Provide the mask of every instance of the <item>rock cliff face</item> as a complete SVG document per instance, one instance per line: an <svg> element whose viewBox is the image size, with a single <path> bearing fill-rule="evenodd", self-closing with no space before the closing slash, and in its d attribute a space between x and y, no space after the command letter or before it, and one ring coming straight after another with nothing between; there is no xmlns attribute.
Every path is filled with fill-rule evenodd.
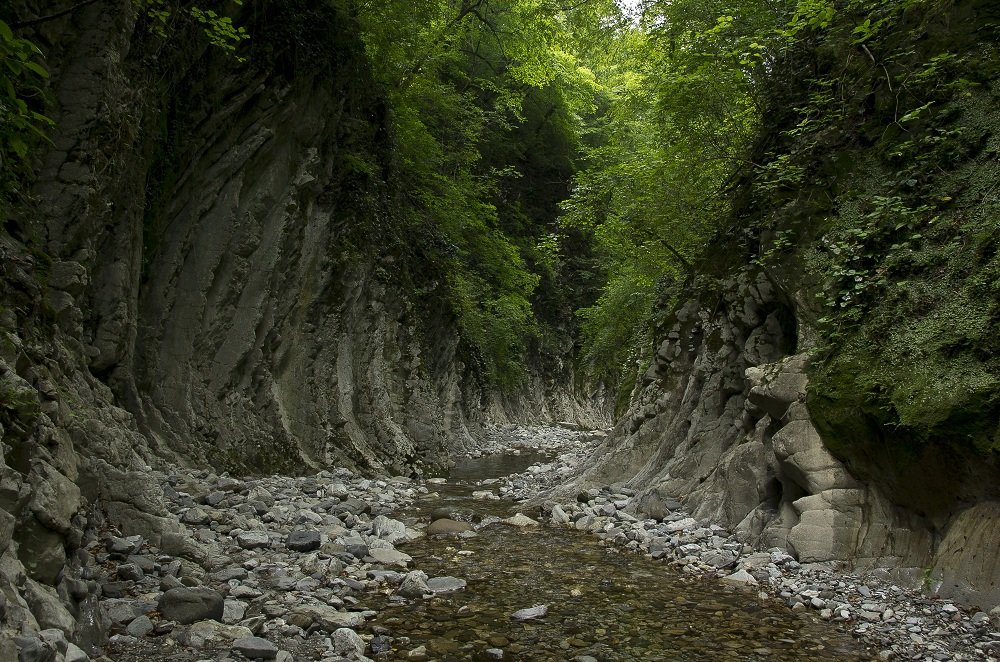
<svg viewBox="0 0 1000 662"><path fill-rule="evenodd" d="M654 512L664 497L679 498L693 514L739 531L752 543L786 548L804 562L845 562L861 568L890 568L903 580L938 586L941 594L983 606L1000 603L998 406L996 328L996 287L998 233L996 160L998 141L996 43L997 3L969 0L900 13L898 26L844 59L857 44L851 31L865 19L840 9L834 26L780 64L768 82L770 99L752 163L733 187L731 215L697 267L699 274L666 325L648 372L634 393L631 406L585 479L594 483L625 481L643 492L643 507ZM961 63L914 104L934 104L934 117L918 127L899 128L899 88L945 51ZM834 90L842 109L807 130L812 100L821 88ZM800 173L775 187L769 168ZM947 86L969 81L960 93ZM940 142L942 153L925 149Z"/></svg>
<svg viewBox="0 0 1000 662"><path fill-rule="evenodd" d="M876 480L860 481L827 448L811 420L807 404L809 353L809 333L796 322L796 300L786 296L762 273L748 273L723 285L721 298L694 299L679 307L626 416L619 422L592 466L574 487L623 482L640 491L637 510L656 515L665 501L680 498L695 517L730 527L756 546L785 548L801 562L844 562L861 569L886 568L900 581L915 585L931 577L941 594L984 606L1000 603L997 503L986 500L969 507L958 502L950 513L920 513L897 505Z"/></svg>
<svg viewBox="0 0 1000 662"><path fill-rule="evenodd" d="M164 510L162 491L147 475L161 460L241 472L303 472L334 465L395 474L434 467L473 443L469 431L484 422L544 417L585 421L602 416L566 388L534 384L545 396L501 400L484 390L463 365L454 319L439 298L413 294L424 277L404 255L411 242L384 215L389 124L348 18L327 5L255 8L254 18L272 26L246 67L192 39L165 62L147 56L164 45L145 28L133 2L94 3L42 26L35 39L48 49L55 98L53 146L42 155L32 207L13 217L0 240L0 431L3 441L0 486L0 616L5 626L59 627L69 636L100 638L100 632L83 633L98 587L84 576L76 552L98 526L115 526L123 534L140 534L153 545L181 528ZM330 42L323 52L299 53L303 30L312 30ZM3 640L0 659L16 658Z"/></svg>

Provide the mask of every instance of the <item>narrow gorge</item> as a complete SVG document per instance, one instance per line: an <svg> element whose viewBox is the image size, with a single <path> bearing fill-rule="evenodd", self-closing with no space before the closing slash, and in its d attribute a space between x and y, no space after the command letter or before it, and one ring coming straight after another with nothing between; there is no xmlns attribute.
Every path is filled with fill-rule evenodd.
<svg viewBox="0 0 1000 662"><path fill-rule="evenodd" d="M1000 11L991 0L657 0L554 3L543 0L246 0L242 2L13 0L0 13L0 661L165 660L493 660L1000 659Z"/></svg>

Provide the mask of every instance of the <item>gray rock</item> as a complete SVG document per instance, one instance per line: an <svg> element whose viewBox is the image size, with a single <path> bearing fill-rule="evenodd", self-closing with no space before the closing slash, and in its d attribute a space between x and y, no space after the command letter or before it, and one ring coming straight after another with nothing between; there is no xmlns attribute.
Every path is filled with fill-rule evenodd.
<svg viewBox="0 0 1000 662"><path fill-rule="evenodd" d="M195 507L190 509L179 519L186 524L201 525L208 524L210 521L210 516L206 511L199 507Z"/></svg>
<svg viewBox="0 0 1000 662"><path fill-rule="evenodd" d="M109 599L103 601L102 605L105 612L112 623L123 625L127 624L143 613L141 607L131 600L123 599Z"/></svg>
<svg viewBox="0 0 1000 662"><path fill-rule="evenodd" d="M383 653L390 652L392 649L392 641L390 637L386 635L377 635L371 639L369 644L372 654L376 655Z"/></svg>
<svg viewBox="0 0 1000 662"><path fill-rule="evenodd" d="M245 580L248 576L248 572L246 569L239 567L230 567L212 573L211 578L220 582L227 583L231 580Z"/></svg>
<svg viewBox="0 0 1000 662"><path fill-rule="evenodd" d="M195 648L216 647L229 644L238 639L254 636L249 628L238 625L226 625L213 620L204 620L192 624L186 634L187 644Z"/></svg>
<svg viewBox="0 0 1000 662"><path fill-rule="evenodd" d="M341 513L349 513L353 515L357 515L371 513L371 505L366 502L356 498L347 498L335 507L336 512Z"/></svg>
<svg viewBox="0 0 1000 662"><path fill-rule="evenodd" d="M431 523L425 530L426 535L454 535L469 531L475 530L472 525L466 522L462 522L449 519L438 519Z"/></svg>
<svg viewBox="0 0 1000 662"><path fill-rule="evenodd" d="M408 539L406 528L404 522L389 518L383 515L380 515L372 520L372 535L384 540L392 544Z"/></svg>
<svg viewBox="0 0 1000 662"><path fill-rule="evenodd" d="M441 593L457 591L466 588L467 584L466 580L459 578L448 576L436 577L427 580L426 584L430 591L434 593Z"/></svg>
<svg viewBox="0 0 1000 662"><path fill-rule="evenodd" d="M226 492L237 492L241 490L243 486L242 482L230 477L222 477L216 482L215 489Z"/></svg>
<svg viewBox="0 0 1000 662"><path fill-rule="evenodd" d="M704 552L699 556L702 562L719 569L732 565L736 560L738 556L735 551L722 549L724 550L711 550Z"/></svg>
<svg viewBox="0 0 1000 662"><path fill-rule="evenodd" d="M738 586L756 586L758 583L756 579L749 573L745 570L741 569L727 576L722 578L722 582L728 584Z"/></svg>
<svg viewBox="0 0 1000 662"><path fill-rule="evenodd" d="M12 539L16 524L16 518L1 507L0 510L0 554L6 551ZM0 425L0 438L2 438L3 430L2 425Z"/></svg>
<svg viewBox="0 0 1000 662"><path fill-rule="evenodd" d="M205 503L210 506L214 507L219 505L226 497L227 493L221 491L217 491L210 494L205 497Z"/></svg>
<svg viewBox="0 0 1000 662"><path fill-rule="evenodd" d="M15 638L16 651L16 657L11 658L12 662L15 658L19 662L55 662L58 652L54 646L35 636L21 636Z"/></svg>
<svg viewBox="0 0 1000 662"><path fill-rule="evenodd" d="M87 270L81 263L73 261L53 261L49 268L47 283L49 287L66 292L75 297L82 294L89 281Z"/></svg>
<svg viewBox="0 0 1000 662"><path fill-rule="evenodd" d="M271 542L267 532L261 531L244 531L237 534L236 541L239 546L244 549L252 549L269 547Z"/></svg>
<svg viewBox="0 0 1000 662"><path fill-rule="evenodd" d="M278 650L274 644L267 640L256 636L250 637L242 637L234 641L231 648L250 659L272 659L277 656Z"/></svg>
<svg viewBox="0 0 1000 662"><path fill-rule="evenodd" d="M428 576L423 571L415 570L407 574L397 591L398 594L406 598L415 599L432 592L427 583Z"/></svg>
<svg viewBox="0 0 1000 662"><path fill-rule="evenodd" d="M52 588L38 583L29 578L25 580L23 595L38 623L41 628L48 629L53 628L61 631L68 637L73 636L76 628L76 622L56 593Z"/></svg>
<svg viewBox="0 0 1000 662"><path fill-rule="evenodd" d="M339 628L333 632L332 637L333 649L338 654L347 657L364 655L366 645L363 639L353 630L349 628Z"/></svg>
<svg viewBox="0 0 1000 662"><path fill-rule="evenodd" d="M148 634L153 631L154 626L150 618L145 615L140 615L129 623L125 631L131 636L138 638L140 638Z"/></svg>
<svg viewBox="0 0 1000 662"><path fill-rule="evenodd" d="M784 474L811 494L833 489L854 488L860 486L848 473L841 462L835 458L826 448L810 420L792 420L773 435L772 442L775 455L781 463Z"/></svg>
<svg viewBox="0 0 1000 662"><path fill-rule="evenodd" d="M160 590L165 591L185 585L175 575L164 575L160 581Z"/></svg>
<svg viewBox="0 0 1000 662"><path fill-rule="evenodd" d="M208 619L219 621L223 618L224 610L224 599L222 595L211 588L199 586L194 588L181 587L168 590L161 596L157 604L157 608L166 619L175 621L181 624L189 624Z"/></svg>
<svg viewBox="0 0 1000 662"><path fill-rule="evenodd" d="M808 378L805 373L806 355L799 355L785 360L778 370L773 365L755 366L746 369L745 374L752 387L748 395L748 401L768 414L776 421L784 417L791 404L804 400L807 388Z"/></svg>
<svg viewBox="0 0 1000 662"><path fill-rule="evenodd" d="M118 566L116 574L120 580L129 581L140 581L144 578L144 574L141 568L136 563L129 563Z"/></svg>
<svg viewBox="0 0 1000 662"><path fill-rule="evenodd" d="M538 526L539 522L520 513L516 513L514 516L501 520L506 524L522 528L529 527Z"/></svg>
<svg viewBox="0 0 1000 662"><path fill-rule="evenodd" d="M70 530L72 517L81 506L80 500L81 494L78 486L54 467L43 461L37 461L32 466L28 479L33 487L29 507L39 522L54 531L65 534Z"/></svg>
<svg viewBox="0 0 1000 662"><path fill-rule="evenodd" d="M319 549L321 545L321 535L318 531L312 530L294 530L286 538L285 544L288 549L301 552L307 552Z"/></svg>
<svg viewBox="0 0 1000 662"><path fill-rule="evenodd" d="M47 585L54 585L66 561L65 541L63 535L52 530L33 517L23 518L18 524L18 557L32 578Z"/></svg>
<svg viewBox="0 0 1000 662"><path fill-rule="evenodd" d="M65 662L90 662L90 657L78 646L72 643L68 643L66 652L64 653Z"/></svg>
<svg viewBox="0 0 1000 662"><path fill-rule="evenodd" d="M990 620L993 626L996 630L1000 631L1000 606L992 608L989 613Z"/></svg>
<svg viewBox="0 0 1000 662"><path fill-rule="evenodd" d="M697 521L692 518L688 517L664 524L664 530L670 533L680 532L686 529L692 529L697 527L698 525Z"/></svg>
<svg viewBox="0 0 1000 662"><path fill-rule="evenodd" d="M303 605L294 609L286 620L295 625L304 629L314 626L326 632L333 633L336 629L344 627L354 629L362 627L365 622L364 615L357 612L339 611L335 608L323 605Z"/></svg>
<svg viewBox="0 0 1000 662"><path fill-rule="evenodd" d="M239 600L228 598L224 602L224 610L222 622L228 624L236 624L244 618L247 608L247 604Z"/></svg>
<svg viewBox="0 0 1000 662"><path fill-rule="evenodd" d="M554 524L561 525L570 524L570 519L566 512L557 504L553 506L551 514L551 519Z"/></svg>
<svg viewBox="0 0 1000 662"><path fill-rule="evenodd" d="M38 636L44 641L54 648L59 654L64 654L68 647L68 643L65 632L56 628L44 629L38 632Z"/></svg>
<svg viewBox="0 0 1000 662"><path fill-rule="evenodd" d="M127 555L138 553L144 541L142 536L137 535L124 538L111 536L106 543L106 548L109 552L118 554Z"/></svg>
<svg viewBox="0 0 1000 662"><path fill-rule="evenodd" d="M517 621L522 621L535 619L545 617L548 611L548 605L543 604L521 609L511 614L511 619Z"/></svg>
<svg viewBox="0 0 1000 662"><path fill-rule="evenodd" d="M203 547L193 540L189 534L176 532L166 532L161 535L160 542L160 551L164 554L171 556L183 558L203 565L207 563L208 556Z"/></svg>
<svg viewBox="0 0 1000 662"><path fill-rule="evenodd" d="M397 550L390 548L377 548L369 550L369 556L379 563L385 565L393 565L405 568L412 560L410 556Z"/></svg>

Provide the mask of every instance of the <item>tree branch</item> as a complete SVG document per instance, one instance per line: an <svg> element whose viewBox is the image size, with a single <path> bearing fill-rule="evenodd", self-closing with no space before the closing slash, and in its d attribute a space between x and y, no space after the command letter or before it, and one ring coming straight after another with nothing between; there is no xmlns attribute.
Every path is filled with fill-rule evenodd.
<svg viewBox="0 0 1000 662"><path fill-rule="evenodd" d="M11 29L20 29L36 25L56 19L72 13L82 8L98 1L99 0L83 0L66 9L49 15L27 20L15 22L10 24Z"/></svg>

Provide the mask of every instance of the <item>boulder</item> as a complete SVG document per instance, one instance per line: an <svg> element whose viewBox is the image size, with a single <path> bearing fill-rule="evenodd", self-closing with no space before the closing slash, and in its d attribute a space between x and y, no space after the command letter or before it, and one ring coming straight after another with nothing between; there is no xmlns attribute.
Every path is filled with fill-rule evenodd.
<svg viewBox="0 0 1000 662"><path fill-rule="evenodd" d="M517 621L523 621L536 619L546 616L548 611L548 606L544 604L521 609L511 614L511 619Z"/></svg>
<svg viewBox="0 0 1000 662"><path fill-rule="evenodd" d="M456 535L465 532L474 530L473 526L466 522L462 522L443 518L433 521L425 530L426 535Z"/></svg>
<svg viewBox="0 0 1000 662"><path fill-rule="evenodd" d="M557 504L552 507L551 518L552 523L558 525L565 525L570 523L570 518L560 505Z"/></svg>
<svg viewBox="0 0 1000 662"><path fill-rule="evenodd" d="M76 628L76 621L63 604L54 590L27 577L24 584L23 596L40 627L46 629L50 628L60 630L68 637L72 637Z"/></svg>
<svg viewBox="0 0 1000 662"><path fill-rule="evenodd" d="M339 611L335 608L324 605L304 605L294 608L288 618L288 622L304 629L315 626L319 629L329 633L344 627L354 629L364 626L365 618L361 613L355 612Z"/></svg>
<svg viewBox="0 0 1000 662"><path fill-rule="evenodd" d="M242 549L254 549L258 548L269 547L271 543L267 532L263 531L242 531L236 535L236 542Z"/></svg>
<svg viewBox="0 0 1000 662"><path fill-rule="evenodd" d="M321 536L320 532L313 530L295 530L288 534L285 543L287 548L294 551L305 552L313 551L319 549L321 545Z"/></svg>
<svg viewBox="0 0 1000 662"><path fill-rule="evenodd" d="M353 630L348 628L339 628L333 632L332 640L333 648L336 653L345 657L360 656L364 655L366 647L364 640Z"/></svg>
<svg viewBox="0 0 1000 662"><path fill-rule="evenodd" d="M242 637L233 641L232 650L240 653L244 656L250 659L273 659L277 656L278 650L276 646L271 642L260 637L251 636L249 637Z"/></svg>
<svg viewBox="0 0 1000 662"><path fill-rule="evenodd" d="M374 559L377 563L384 565L393 565L405 568L412 560L411 556L392 548L377 548L369 550L369 556Z"/></svg>
<svg viewBox="0 0 1000 662"><path fill-rule="evenodd" d="M397 591L398 594L404 597L412 599L419 598L432 592L427 583L428 576L423 571L415 570L407 574Z"/></svg>
<svg viewBox="0 0 1000 662"><path fill-rule="evenodd" d="M758 585L757 580L750 573L743 569L741 569L727 576L722 578L721 582L736 586L754 586Z"/></svg>
<svg viewBox="0 0 1000 662"><path fill-rule="evenodd" d="M540 524L535 520L530 518L521 513L516 513L514 516L501 520L505 523L509 525L523 528L526 527L538 526Z"/></svg>
<svg viewBox="0 0 1000 662"><path fill-rule="evenodd" d="M186 586L171 589L162 594L157 604L157 608L165 618L183 624L189 624L204 620L222 621L224 613L224 599L222 595L213 589L202 586L191 588Z"/></svg>
<svg viewBox="0 0 1000 662"><path fill-rule="evenodd" d="M392 544L408 539L408 536L405 524L401 521L389 518L383 515L380 515L372 520L372 535L384 540Z"/></svg>
<svg viewBox="0 0 1000 662"><path fill-rule="evenodd" d="M466 580L459 578L448 576L436 577L427 580L426 584L429 590L434 593L440 593L451 592L464 589L467 585Z"/></svg>

